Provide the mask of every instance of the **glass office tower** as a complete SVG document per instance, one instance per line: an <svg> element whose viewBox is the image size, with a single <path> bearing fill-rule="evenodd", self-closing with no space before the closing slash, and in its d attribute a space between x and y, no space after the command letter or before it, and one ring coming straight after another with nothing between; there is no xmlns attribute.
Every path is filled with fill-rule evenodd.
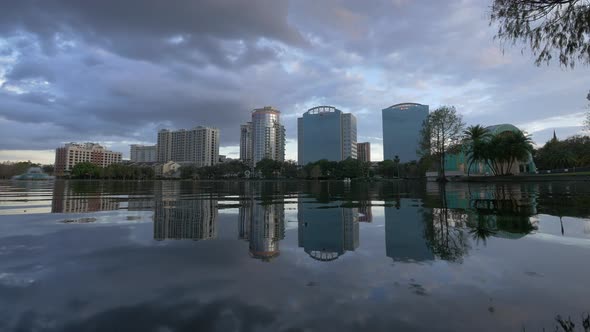
<svg viewBox="0 0 590 332"><path fill-rule="evenodd" d="M331 106L318 106L308 110L301 118L298 118L298 164L303 165L323 159L334 161L340 161L349 158L357 159L357 129L356 117L350 113L345 113Z"/></svg>
<svg viewBox="0 0 590 332"><path fill-rule="evenodd" d="M393 160L397 154L401 162L408 162L414 160L420 160L417 151L419 147L420 133L424 121L427 117L429 112L429 106L415 103L404 103L395 105L382 110L383 140L383 160Z"/></svg>

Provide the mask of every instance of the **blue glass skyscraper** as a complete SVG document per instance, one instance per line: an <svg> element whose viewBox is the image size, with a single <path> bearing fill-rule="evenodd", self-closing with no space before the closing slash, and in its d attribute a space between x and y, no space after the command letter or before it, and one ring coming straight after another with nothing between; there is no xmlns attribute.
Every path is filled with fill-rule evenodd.
<svg viewBox="0 0 590 332"><path fill-rule="evenodd" d="M298 118L298 163L302 165L324 159L332 161L340 161L350 157L356 160L357 156L357 146L356 119L353 114L343 112L331 106L320 106L309 109L301 118Z"/></svg>
<svg viewBox="0 0 590 332"><path fill-rule="evenodd" d="M414 160L420 160L417 151L419 147L420 133L424 121L427 117L429 112L429 106L415 103L404 103L394 105L382 110L383 142L383 160L393 160L397 154L401 162L408 162Z"/></svg>

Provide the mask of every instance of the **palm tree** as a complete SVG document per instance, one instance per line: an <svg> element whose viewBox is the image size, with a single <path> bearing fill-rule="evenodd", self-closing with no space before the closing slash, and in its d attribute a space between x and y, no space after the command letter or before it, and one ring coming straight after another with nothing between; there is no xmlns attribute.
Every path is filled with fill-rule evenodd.
<svg viewBox="0 0 590 332"><path fill-rule="evenodd" d="M480 125L476 125L470 126L463 132L464 137L464 141L467 145L467 155L469 162L467 171L467 175L469 176L471 168L474 163L486 160L486 149L485 145L490 135L489 131L484 127Z"/></svg>
<svg viewBox="0 0 590 332"><path fill-rule="evenodd" d="M394 160L394 162L396 166L397 173L397 177L400 178L399 169L399 167L400 159L398 155L395 155Z"/></svg>

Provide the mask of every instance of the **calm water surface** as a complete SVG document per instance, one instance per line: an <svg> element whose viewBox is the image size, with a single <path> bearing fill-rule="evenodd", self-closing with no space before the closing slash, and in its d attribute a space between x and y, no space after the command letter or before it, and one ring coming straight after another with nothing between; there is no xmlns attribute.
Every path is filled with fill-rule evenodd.
<svg viewBox="0 0 590 332"><path fill-rule="evenodd" d="M0 182L0 331L360 331L555 331L555 315L569 316L582 332L582 318L590 309L590 183L556 183L493 185L409 183L346 184L339 182L95 182L84 181L27 182Z"/></svg>

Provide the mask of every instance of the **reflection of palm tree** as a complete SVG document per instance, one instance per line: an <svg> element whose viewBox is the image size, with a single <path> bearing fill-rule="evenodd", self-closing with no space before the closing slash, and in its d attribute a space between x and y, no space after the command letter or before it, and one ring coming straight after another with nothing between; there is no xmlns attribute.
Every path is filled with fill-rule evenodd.
<svg viewBox="0 0 590 332"><path fill-rule="evenodd" d="M480 240L483 242L484 246L487 244L487 238L496 235L497 232L490 228L482 217L483 216L478 216L478 221L476 227L473 228L469 230L469 233L476 242L478 245Z"/></svg>

